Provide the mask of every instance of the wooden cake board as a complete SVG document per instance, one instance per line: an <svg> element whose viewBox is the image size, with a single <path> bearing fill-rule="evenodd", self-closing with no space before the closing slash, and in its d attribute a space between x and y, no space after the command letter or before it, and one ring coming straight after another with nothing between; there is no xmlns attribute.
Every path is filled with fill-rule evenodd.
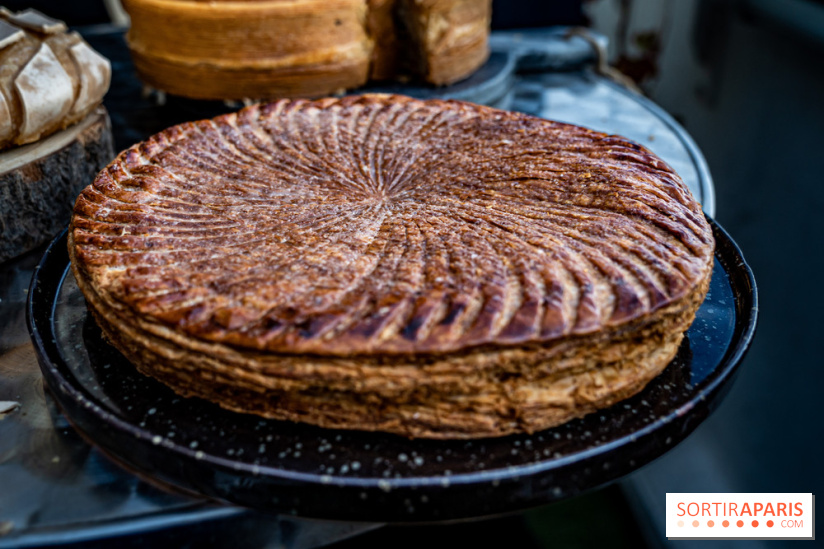
<svg viewBox="0 0 824 549"><path fill-rule="evenodd" d="M0 152L0 263L35 248L48 241L68 223L75 200L80 191L92 182L97 173L113 159L114 151L110 120L107 111L101 106L76 124L36 142Z"/></svg>

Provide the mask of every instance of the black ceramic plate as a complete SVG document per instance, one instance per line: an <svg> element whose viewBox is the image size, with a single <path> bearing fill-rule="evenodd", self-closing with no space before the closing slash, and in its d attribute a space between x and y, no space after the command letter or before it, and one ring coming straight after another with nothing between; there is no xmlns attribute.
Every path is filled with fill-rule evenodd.
<svg viewBox="0 0 824 549"><path fill-rule="evenodd" d="M677 355L667 369L637 396L597 413L536 434L470 441L408 440L394 435L328 430L229 412L202 400L181 398L156 381L138 373L119 353L103 341L68 268L65 231L52 243L34 274L29 295L28 322L43 374L59 406L81 433L126 466L157 481L212 498L256 508L320 518L366 521L426 521L476 517L521 509L565 498L619 478L672 448L704 420L726 392L753 335L758 311L754 278L735 244L717 224L713 224L717 247L710 292Z"/></svg>

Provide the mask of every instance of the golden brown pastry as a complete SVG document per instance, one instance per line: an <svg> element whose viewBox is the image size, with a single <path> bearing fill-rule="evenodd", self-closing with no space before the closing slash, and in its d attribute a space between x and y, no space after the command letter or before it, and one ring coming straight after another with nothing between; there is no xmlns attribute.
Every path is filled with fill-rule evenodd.
<svg viewBox="0 0 824 549"><path fill-rule="evenodd" d="M466 77L483 64L487 57L491 0L175 0L124 0L122 4L132 19L128 40L138 74L150 86L173 94L200 99L232 99L323 96L362 86L371 78L381 80L412 75L434 84L448 84Z"/></svg>
<svg viewBox="0 0 824 549"><path fill-rule="evenodd" d="M462 79L473 72L485 62L489 53L487 45L491 18L490 3L482 0L398 0L400 18L412 43L415 54L407 61L414 74L422 75L425 81L440 85L450 84Z"/></svg>
<svg viewBox="0 0 824 549"><path fill-rule="evenodd" d="M16 13L0 8L0 149L33 142L82 120L100 104L109 85L111 72L109 62L92 49L76 32L67 33L65 24L32 10Z"/></svg>
<svg viewBox="0 0 824 549"><path fill-rule="evenodd" d="M128 41L138 74L149 85L173 94L202 99L235 99L326 94L362 85L368 77L371 42L365 31L366 6L364 0L314 0L284 1L226 0L215 2L192 0L124 0L123 4L131 19Z"/></svg>
<svg viewBox="0 0 824 549"><path fill-rule="evenodd" d="M229 409L336 428L387 431L413 437L450 438L486 437L547 428L612 404L639 391L670 362L708 289L714 245L709 225L681 179L651 152L625 139L538 118L455 101L421 101L401 96L370 95L337 99L283 101L249 107L237 113L172 127L120 154L78 198L68 239L73 273L106 337L141 371L162 380L181 394L203 397Z"/></svg>
<svg viewBox="0 0 824 549"><path fill-rule="evenodd" d="M366 32L373 40L370 63L370 79L377 80L390 80L409 72L405 58L406 56L415 57L412 48L407 46L410 40L406 33L397 23L398 0L367 0L368 8L366 26Z"/></svg>

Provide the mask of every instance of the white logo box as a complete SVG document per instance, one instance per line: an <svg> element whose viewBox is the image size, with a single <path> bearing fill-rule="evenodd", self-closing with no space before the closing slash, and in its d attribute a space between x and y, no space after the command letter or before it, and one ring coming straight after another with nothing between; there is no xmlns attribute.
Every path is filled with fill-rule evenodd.
<svg viewBox="0 0 824 549"><path fill-rule="evenodd" d="M670 539L742 539L814 539L814 496L810 493L666 493L666 536Z"/></svg>

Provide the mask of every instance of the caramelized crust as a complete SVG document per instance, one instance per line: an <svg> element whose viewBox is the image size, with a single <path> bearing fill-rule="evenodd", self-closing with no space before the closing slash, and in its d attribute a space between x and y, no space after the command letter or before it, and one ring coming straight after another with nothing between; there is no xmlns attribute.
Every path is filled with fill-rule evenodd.
<svg viewBox="0 0 824 549"><path fill-rule="evenodd" d="M668 364L705 295L712 266L713 238L700 208L676 174L649 151L624 139L572 126L456 101L420 101L400 96L372 95L339 99L280 101L209 120L175 126L120 154L78 198L69 238L74 274L105 334L141 371L156 376L180 392L209 398L228 408L333 427L384 430L412 436L439 437L491 436L549 427L634 394Z"/></svg>

